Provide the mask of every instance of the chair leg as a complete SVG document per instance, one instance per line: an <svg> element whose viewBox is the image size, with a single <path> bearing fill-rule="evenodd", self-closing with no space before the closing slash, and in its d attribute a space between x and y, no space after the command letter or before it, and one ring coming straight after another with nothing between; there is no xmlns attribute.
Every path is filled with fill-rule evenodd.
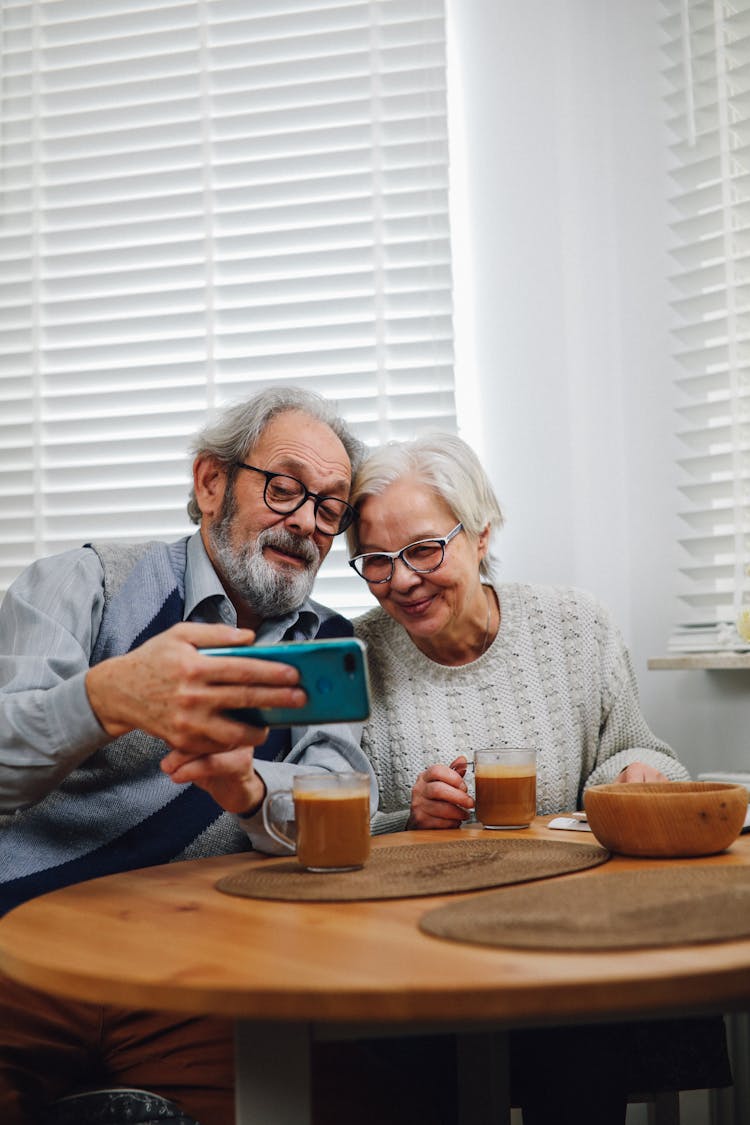
<svg viewBox="0 0 750 1125"><path fill-rule="evenodd" d="M653 1095L653 1100L649 1101L647 1109L648 1117L648 1125L680 1125L680 1113L679 1092L658 1092Z"/></svg>

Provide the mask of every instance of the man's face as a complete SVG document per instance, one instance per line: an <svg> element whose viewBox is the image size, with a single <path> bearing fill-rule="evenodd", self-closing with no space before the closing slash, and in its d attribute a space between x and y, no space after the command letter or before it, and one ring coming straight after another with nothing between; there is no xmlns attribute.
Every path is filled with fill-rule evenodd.
<svg viewBox="0 0 750 1125"><path fill-rule="evenodd" d="M318 569L331 547L331 537L316 531L313 500L309 499L296 511L283 516L270 510L263 500L265 478L259 473L238 469L232 482L227 479L216 516L204 513L204 541L211 559L229 593L248 605L259 618L278 615L299 607L311 591ZM288 411L272 420L253 449L247 452L244 460L257 468L296 477L313 493L347 499L351 481L351 468L345 447L329 427L298 411Z"/></svg>

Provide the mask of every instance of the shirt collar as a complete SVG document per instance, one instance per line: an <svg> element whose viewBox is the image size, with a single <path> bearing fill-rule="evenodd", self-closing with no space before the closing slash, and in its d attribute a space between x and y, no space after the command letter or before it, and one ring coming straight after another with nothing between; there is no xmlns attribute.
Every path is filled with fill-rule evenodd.
<svg viewBox="0 0 750 1125"><path fill-rule="evenodd" d="M198 530L188 541L183 620L188 620L212 623L222 622L236 627L237 621L236 611L225 591L205 549L202 537ZM257 642L274 643L283 639L308 639L315 636L320 623L319 615L308 598L300 608L281 616L263 620L257 631Z"/></svg>
<svg viewBox="0 0 750 1125"><path fill-rule="evenodd" d="M214 623L219 620L236 626L236 612L221 583L206 552L199 530L187 542L187 561L185 579L185 601L183 613L183 620L209 621Z"/></svg>

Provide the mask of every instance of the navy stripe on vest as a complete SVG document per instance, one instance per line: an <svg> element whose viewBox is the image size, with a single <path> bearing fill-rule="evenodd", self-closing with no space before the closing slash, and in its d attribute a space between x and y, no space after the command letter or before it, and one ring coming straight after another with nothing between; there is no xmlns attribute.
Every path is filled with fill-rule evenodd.
<svg viewBox="0 0 750 1125"><path fill-rule="evenodd" d="M351 637L354 633L354 628L352 622L340 615L335 614L323 621L316 635L316 639L323 639L329 637Z"/></svg>
<svg viewBox="0 0 750 1125"><path fill-rule="evenodd" d="M0 914L32 897L69 885L101 876L169 862L216 820L223 812L210 795L196 786L189 785L166 806L102 847L68 862L0 884Z"/></svg>
<svg viewBox="0 0 750 1125"><path fill-rule="evenodd" d="M265 761L273 761L287 756L291 749L291 728L272 728L269 733L268 737L264 743L255 747L254 758Z"/></svg>
<svg viewBox="0 0 750 1125"><path fill-rule="evenodd" d="M136 637L130 647L131 651L153 637L164 632L173 625L182 621L184 606L184 601L179 592L176 588L171 591L155 616L147 624Z"/></svg>

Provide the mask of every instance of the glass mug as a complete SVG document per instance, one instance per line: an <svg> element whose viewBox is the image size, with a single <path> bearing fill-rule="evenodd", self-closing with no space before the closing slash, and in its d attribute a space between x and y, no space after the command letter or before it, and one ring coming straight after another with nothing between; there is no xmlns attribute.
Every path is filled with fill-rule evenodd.
<svg viewBox="0 0 750 1125"><path fill-rule="evenodd" d="M536 812L536 750L532 748L477 749L474 754L475 796L475 817L486 829L519 828L528 827Z"/></svg>
<svg viewBox="0 0 750 1125"><path fill-rule="evenodd" d="M264 804L263 813L265 827L271 836L291 853L295 852L301 865L311 872L337 872L362 868L370 854L370 779L368 774L349 771L301 774L294 777L292 788L273 791ZM293 803L292 835L288 834L292 799Z"/></svg>

